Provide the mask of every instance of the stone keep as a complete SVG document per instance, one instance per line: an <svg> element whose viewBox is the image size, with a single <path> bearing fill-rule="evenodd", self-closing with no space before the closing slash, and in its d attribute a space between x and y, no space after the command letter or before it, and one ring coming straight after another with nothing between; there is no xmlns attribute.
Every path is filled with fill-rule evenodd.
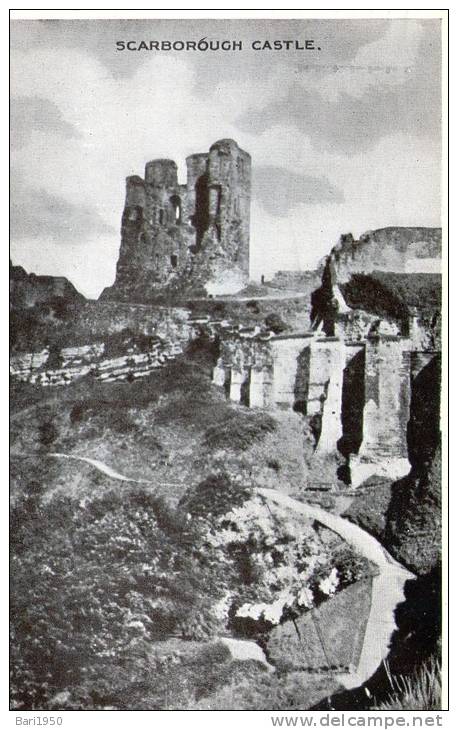
<svg viewBox="0 0 458 730"><path fill-rule="evenodd" d="M234 293L243 288L249 278L249 236L251 169L251 157L232 140L224 139L214 143L208 153L194 154L187 158L187 185L178 184L176 162L166 159L154 160L146 164L144 180L138 176L128 177L126 183L126 199L121 228L121 244L115 283L101 295L103 299L147 301L163 291L190 293L194 291L211 294Z"/></svg>

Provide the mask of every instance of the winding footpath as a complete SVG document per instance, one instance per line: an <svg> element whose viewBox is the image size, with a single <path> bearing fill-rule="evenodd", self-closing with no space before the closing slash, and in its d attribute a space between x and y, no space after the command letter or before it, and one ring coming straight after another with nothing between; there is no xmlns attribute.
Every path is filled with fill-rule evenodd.
<svg viewBox="0 0 458 730"><path fill-rule="evenodd" d="M84 462L92 466L105 475L113 479L121 481L139 484L157 485L159 481L153 480L147 480L128 477L116 471L101 461L88 457L74 455L70 455L58 452L51 452L47 455L55 458L76 460ZM175 483L160 481L160 485L174 487L182 485L178 482L173 482Z"/></svg>
<svg viewBox="0 0 458 730"><path fill-rule="evenodd" d="M373 578L371 604L361 653L356 670L338 676L339 681L349 690L360 686L371 677L388 654L392 635L397 628L394 614L397 604L404 602L404 586L407 580L416 577L396 561L389 554L376 539L356 525L319 507L299 501L276 490L259 488L254 491L266 501L288 508L307 519L313 519L335 532L358 552L377 566L380 573ZM255 659L270 667L261 649L254 642L224 637L223 642L230 648L234 658ZM119 473L100 461L92 458L54 452L49 454L50 457L83 461L91 465L107 476L121 481L148 484L154 482L131 478Z"/></svg>
<svg viewBox="0 0 458 730"><path fill-rule="evenodd" d="M339 675L339 680L348 689L359 687L372 676L389 651L391 636L397 627L394 614L396 606L404 601L404 584L415 576L394 560L375 538L356 525L319 507L303 503L275 490L257 489L256 492L268 501L289 508L298 514L303 514L305 518L314 519L338 534L359 553L379 567L379 574L373 578L372 587L371 606L365 632L362 650L357 667L354 671Z"/></svg>
<svg viewBox="0 0 458 730"><path fill-rule="evenodd" d="M102 473L111 478L117 480L142 484L153 484L153 482L148 480L143 480L127 477L114 470L103 462L92 458L66 454L58 452L51 452L47 456L58 458L82 461L91 465Z"/></svg>

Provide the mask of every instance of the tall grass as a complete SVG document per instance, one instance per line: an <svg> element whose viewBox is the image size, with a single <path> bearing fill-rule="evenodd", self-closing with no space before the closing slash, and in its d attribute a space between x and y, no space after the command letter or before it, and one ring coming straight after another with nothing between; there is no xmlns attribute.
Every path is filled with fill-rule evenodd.
<svg viewBox="0 0 458 730"><path fill-rule="evenodd" d="M387 700L372 707L373 710L401 711L422 710L440 710L442 688L440 663L438 658L430 658L421 665L419 669L410 676L393 676L387 663L385 666L392 691Z"/></svg>

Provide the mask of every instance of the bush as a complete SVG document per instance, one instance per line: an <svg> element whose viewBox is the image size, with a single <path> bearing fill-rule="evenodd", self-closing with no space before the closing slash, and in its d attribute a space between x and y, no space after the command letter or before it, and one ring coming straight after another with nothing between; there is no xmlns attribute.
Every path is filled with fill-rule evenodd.
<svg viewBox="0 0 458 730"><path fill-rule="evenodd" d="M70 415L70 420L73 425L81 423L87 426L91 424L98 426L100 430L107 428L121 434L128 434L137 430L137 425L127 411L127 404L118 404L99 400L89 399L85 401L79 401L71 408Z"/></svg>
<svg viewBox="0 0 458 730"><path fill-rule="evenodd" d="M205 333L203 332L189 343L186 349L186 356L196 364L211 377L212 370L219 356L219 352L220 346L218 338L212 339Z"/></svg>
<svg viewBox="0 0 458 730"><path fill-rule="evenodd" d="M173 517L165 506L148 493L138 489L133 491L111 492L84 505L66 498L55 498L43 504L39 494L21 499L11 513L12 549L11 615L12 641L11 645L12 693L15 709L50 709L56 696L66 696L65 704L72 709L85 696L86 709L114 704L119 708L119 698L133 685L143 680L146 673L142 647L173 633L189 638L203 639L222 629L211 608L221 596L221 586L224 582L223 569L207 548L202 548L201 539L192 522ZM126 663L132 665L129 673L125 672Z"/></svg>
<svg viewBox="0 0 458 730"><path fill-rule="evenodd" d="M221 475L211 475L188 492L180 502L180 508L194 516L206 517L210 515L214 518L225 514L234 507L242 505L252 495L249 489L233 484L227 475L223 474Z"/></svg>
<svg viewBox="0 0 458 730"><path fill-rule="evenodd" d="M39 439L41 444L46 447L50 445L55 442L59 435L59 432L53 421L47 421L40 424L39 429Z"/></svg>
<svg viewBox="0 0 458 730"><path fill-rule="evenodd" d="M254 299L252 300L251 300L246 303L246 307L254 314L259 314L260 312L259 306L258 302Z"/></svg>
<svg viewBox="0 0 458 730"><path fill-rule="evenodd" d="M248 449L255 443L262 440L267 434L275 431L276 427L276 423L274 419L266 413L261 412L257 413L253 412L243 413L232 413L224 422L218 423L207 429L204 435L204 444L206 448L211 449L227 448L236 451L243 451Z"/></svg>
<svg viewBox="0 0 458 730"><path fill-rule="evenodd" d="M265 321L266 327L270 330L276 334L279 334L283 332L288 329L287 325L280 316L276 313L271 313L265 317Z"/></svg>

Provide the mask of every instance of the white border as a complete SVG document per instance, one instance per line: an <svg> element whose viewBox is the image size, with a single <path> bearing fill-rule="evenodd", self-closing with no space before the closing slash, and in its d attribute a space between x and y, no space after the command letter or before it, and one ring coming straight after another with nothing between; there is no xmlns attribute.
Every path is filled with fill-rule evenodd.
<svg viewBox="0 0 458 730"><path fill-rule="evenodd" d="M443 89L447 90L447 9L430 9L427 3L417 3L402 9L384 8L380 2L375 8L359 8L359 3L353 3L354 9L304 9L293 7L287 9L257 8L245 10L232 8L166 9L137 8L133 10L117 8L96 9L30 8L31 3L23 3L29 7L11 9L11 20L30 19L176 19L200 18L239 19L259 18L278 19L297 19L320 18L324 19L367 18L440 18L444 21L443 46L444 70ZM216 720L222 730L229 728L235 723L254 728L272 728L270 716L280 713L264 712L182 712L144 712L85 712L83 716L85 724L125 729L125 721L150 729L153 723L161 728L174 728L181 722L192 728L213 727ZM7 625L8 619L6 602L2 602L1 615L2 620L1 649L5 661L0 664L1 672L0 716L4 716L4 726L16 726L16 717L57 716L56 712L17 713L8 711L8 642ZM457 709L458 704L452 691L450 712L432 713L382 713L384 718L405 716L405 727L413 715L440 717L442 727L456 727ZM447 234L447 94L444 92L443 109L444 116L443 209L443 230ZM8 22L1 26L2 81L5 85L5 103L7 90L8 46ZM313 714L317 727L331 727L331 720L327 713L288 713L285 707L285 714L296 716ZM0 440L5 471L4 487L6 495L8 452L7 438L8 422ZM2 515L2 540L3 556L8 554L8 514L7 506ZM342 718L372 716L377 713L332 713L334 727L342 727ZM81 721L79 712L64 712L64 728L77 728ZM8 381L6 376L0 390L3 413L7 414ZM7 319L4 315L0 320L5 350L5 375L8 350L7 339ZM453 38L451 48L450 71L452 80L456 60ZM458 656L455 632L450 637L451 656ZM9 180L7 171L1 199L6 204ZM452 488L450 499L451 514L456 515L456 497ZM452 528L450 539L450 556L456 555L454 533ZM4 140L8 140L8 119L4 118L2 131ZM443 469L445 479L447 460L447 443L444 442ZM448 515L444 511L444 549L447 544L446 523ZM451 572L450 600L456 598ZM455 393L453 388L451 394L451 413L454 414ZM445 403L441 417L445 426L448 410ZM7 588L7 566L3 560L4 584ZM454 364L455 344L452 337L450 353ZM451 313L457 311L452 288ZM446 341L442 352L445 363L448 351ZM447 311L444 307L444 332L447 324ZM454 144L452 140L450 160L454 159ZM454 98L450 99L450 111L454 112ZM446 303L446 277L444 277L444 303ZM5 301L7 296L6 268L5 264ZM2 219L8 220L7 204ZM447 657L444 653L444 671L447 666ZM444 274L448 262L444 254ZM8 312L6 302L1 312ZM455 213L452 205L452 225ZM453 263L455 254L452 249L451 258ZM448 392L444 381L444 393ZM444 559L444 573L447 566Z"/></svg>

